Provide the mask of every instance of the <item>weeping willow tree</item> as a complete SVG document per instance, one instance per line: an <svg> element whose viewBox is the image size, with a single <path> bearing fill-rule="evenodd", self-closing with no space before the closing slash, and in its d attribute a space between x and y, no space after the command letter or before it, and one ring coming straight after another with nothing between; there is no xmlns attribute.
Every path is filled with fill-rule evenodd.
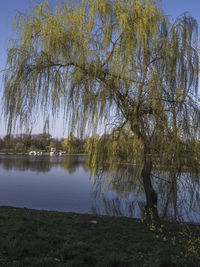
<svg viewBox="0 0 200 267"><path fill-rule="evenodd" d="M111 125L112 131L118 132L125 127L129 127L132 133L136 159L138 152L142 161L143 167L141 173L147 200L147 209L153 212L154 217L157 217L157 197L151 182L152 165L159 159L159 164L167 160L175 166L179 165L181 141L188 142L195 138L199 124L199 109L196 100L198 85L198 53L192 46L197 35L197 23L188 13L184 14L175 21L164 14L157 0L90 0L79 3L68 1L59 3L53 8L47 0L28 11L25 15L17 14L13 24L18 37L12 44L8 51L7 68L4 78L4 102L5 112L8 124L8 131L12 131L16 127L28 126L32 114L42 111L46 120L50 113L55 119L59 111L63 111L65 123L73 129L74 125L78 126L82 133L88 129L97 129L98 125ZM106 149L102 145L98 147L98 158L95 153L90 153L95 159L112 157L112 149Z"/></svg>

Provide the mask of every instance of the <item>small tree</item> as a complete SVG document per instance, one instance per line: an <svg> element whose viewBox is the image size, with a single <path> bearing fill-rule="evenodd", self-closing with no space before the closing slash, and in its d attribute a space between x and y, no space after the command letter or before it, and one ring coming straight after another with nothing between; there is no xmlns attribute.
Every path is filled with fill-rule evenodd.
<svg viewBox="0 0 200 267"><path fill-rule="evenodd" d="M115 125L112 129L119 130L128 125L131 130L139 152L142 157L143 167L141 173L147 200L147 211L153 212L154 217L158 217L157 210L157 197L151 183L151 176L152 164L159 159L159 164L164 163L170 158L173 165L181 165L180 158L180 137L187 141L194 138L199 124L199 109L195 101L198 85L199 61L197 51L191 46L197 35L197 22L188 14L184 14L175 21L163 13L158 2L154 0L125 0L89 0L78 4L67 2L58 4L54 10L47 0L37 5L25 15L17 14L14 24L17 31L18 37L8 52L8 67L4 77L5 90L4 95L4 106L8 121L8 130L11 131L14 124L27 125L32 112L43 110L45 119L51 108L53 116L63 109L66 121L73 128L75 124L83 131L90 126L96 128L99 123L113 123L113 116ZM105 159L106 155L99 152L104 151L100 146L98 153Z"/></svg>
<svg viewBox="0 0 200 267"><path fill-rule="evenodd" d="M15 146L15 150L18 151L24 151L25 150L25 146L23 142L17 142Z"/></svg>
<svg viewBox="0 0 200 267"><path fill-rule="evenodd" d="M62 146L65 151L69 154L78 153L82 152L82 145L79 139L77 138L71 133L69 138L68 139L64 139L62 142Z"/></svg>

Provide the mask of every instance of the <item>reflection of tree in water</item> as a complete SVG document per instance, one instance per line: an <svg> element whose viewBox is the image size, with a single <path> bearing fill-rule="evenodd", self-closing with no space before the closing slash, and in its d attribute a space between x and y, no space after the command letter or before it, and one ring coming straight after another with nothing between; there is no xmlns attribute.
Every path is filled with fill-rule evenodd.
<svg viewBox="0 0 200 267"><path fill-rule="evenodd" d="M71 174L75 172L80 166L86 171L88 171L87 162L87 160L85 156L71 156L71 155L66 157L61 161L60 166L66 170Z"/></svg>
<svg viewBox="0 0 200 267"><path fill-rule="evenodd" d="M140 171L134 168L130 165L114 164L111 169L108 166L103 168L95 177L91 178L92 186L92 196L94 199L94 203L91 209L92 213L97 213L110 215L117 216L121 216L123 215L131 217L142 217L142 208L144 205L144 198L143 191L142 182L139 175Z"/></svg>
<svg viewBox="0 0 200 267"><path fill-rule="evenodd" d="M111 169L108 167L104 167L104 168L95 178L91 178L92 181L93 179L93 186L98 187L98 191L102 192L106 190L106 189L113 190L117 193L126 197L132 192L135 191L141 191L140 171L134 168L130 165L120 164L116 164Z"/></svg>
<svg viewBox="0 0 200 267"><path fill-rule="evenodd" d="M158 202L160 214L161 217L166 219L183 221L196 221L196 222L200 221L200 183L199 174L195 173L191 173L187 172L174 175L174 177L170 176L167 172L160 172L156 171L156 176L162 177L164 179L153 179L153 182L157 192L158 192L158 197L159 201Z"/></svg>
<svg viewBox="0 0 200 267"><path fill-rule="evenodd" d="M7 157L1 158L0 163L5 170L13 170L24 171L28 170L40 172L46 173L44 172L49 172L53 163L43 157L22 157L18 156L16 157L12 156L14 157Z"/></svg>
<svg viewBox="0 0 200 267"><path fill-rule="evenodd" d="M131 166L118 164L119 165L113 165L113 168L105 167L91 180L93 186L92 191L92 195L94 199L94 203L91 209L92 213L97 213L117 216L144 217L145 194L140 176L140 171L135 169ZM153 171L153 185L158 195L158 209L160 217L164 219L191 221L200 221L200 184L199 175L190 173L181 173L181 174L163 171Z"/></svg>
<svg viewBox="0 0 200 267"><path fill-rule="evenodd" d="M85 171L89 171L86 158L85 156L72 156L62 157L54 156L56 157L42 156L17 156L11 155L13 156L1 156L0 159L0 165L6 170L15 170L24 171L28 170L40 172L48 172L53 167L59 166L69 171L70 174L74 173L81 165Z"/></svg>
<svg viewBox="0 0 200 267"><path fill-rule="evenodd" d="M118 216L143 217L146 197L140 175L140 170L131 165L121 164L111 164L113 166L105 165L98 169L98 172L95 176L91 176L91 180L92 188L91 193L93 200L91 211L93 213L104 214ZM182 173L174 172L168 172L165 170L154 170L152 174L152 179L153 185L158 195L158 206L159 216L164 219L168 219L200 222L200 179L199 174L186 172ZM88 164L87 157L83 156L52 157L44 156L40 157L18 156L0 156L0 165L7 170L15 170L24 171L29 170L37 172L46 172L50 171L52 167L61 167L68 171L71 174L75 172L79 167L83 168L86 172L94 173Z"/></svg>
<svg viewBox="0 0 200 267"><path fill-rule="evenodd" d="M54 167L59 166L69 171L70 174L74 173L78 167L82 166L84 169L88 171L88 168L86 162L86 158L83 156L72 156L62 157L54 156L56 157L42 156L4 156L0 157L0 165L6 170L15 170L24 171L28 170L40 172L49 172L53 166Z"/></svg>

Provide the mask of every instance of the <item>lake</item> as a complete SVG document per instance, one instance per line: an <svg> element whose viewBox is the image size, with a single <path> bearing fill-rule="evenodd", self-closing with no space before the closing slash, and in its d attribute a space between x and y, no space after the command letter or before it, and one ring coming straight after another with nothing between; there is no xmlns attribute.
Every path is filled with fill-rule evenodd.
<svg viewBox="0 0 200 267"><path fill-rule="evenodd" d="M91 176L91 171L88 164L86 156L55 156L51 157L47 156L30 156L8 155L0 155L0 205L5 205L38 209L65 211L69 211L81 213L87 213L120 216L125 216L139 218L144 217L145 195L140 175L140 170L130 165L117 165L112 169L102 171L98 176ZM193 222L200 222L200 175L189 173L183 173L178 177L174 183L170 182L167 172L163 172L154 171L153 186L158 195L158 209L160 217L170 220L172 219Z"/></svg>

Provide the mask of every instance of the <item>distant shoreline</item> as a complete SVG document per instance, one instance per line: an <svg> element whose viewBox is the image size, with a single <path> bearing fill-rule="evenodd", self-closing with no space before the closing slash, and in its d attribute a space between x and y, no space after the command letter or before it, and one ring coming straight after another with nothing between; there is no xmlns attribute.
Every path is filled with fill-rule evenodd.
<svg viewBox="0 0 200 267"><path fill-rule="evenodd" d="M11 152L7 151L9 152L0 152L0 155L22 155L37 156L50 156L49 152L45 152L41 155L29 155L29 152ZM80 156L78 155L82 156L86 156L89 154L83 153L74 153L72 154L64 154L61 156ZM56 155L52 155L55 156L60 156L58 155L54 154Z"/></svg>

